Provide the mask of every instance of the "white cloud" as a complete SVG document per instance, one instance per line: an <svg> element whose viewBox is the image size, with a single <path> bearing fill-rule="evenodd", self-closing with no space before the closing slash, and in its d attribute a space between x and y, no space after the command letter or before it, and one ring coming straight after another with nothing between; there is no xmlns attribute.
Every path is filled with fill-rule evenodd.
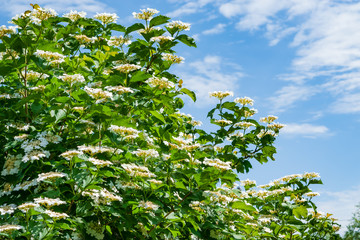
<svg viewBox="0 0 360 240"><path fill-rule="evenodd" d="M321 199L327 199L325 200L318 200L316 201L320 211L327 213L332 213L334 218L338 219L338 223L342 225L340 232L343 233L346 231L346 226L349 224L353 214L357 208L355 207L360 201L360 185L354 188L336 192L320 191Z"/></svg>
<svg viewBox="0 0 360 240"><path fill-rule="evenodd" d="M60 1L52 0L38 0L36 3L45 8L53 8L59 13L67 12L71 10L85 11L89 14L93 14L97 12L112 11L112 9L105 4L100 1L94 0L64 0ZM21 13L27 10L31 9L30 3L34 2L31 0L12 0L8 1L2 0L0 2L2 6L1 9L2 12L6 12L13 16L17 14Z"/></svg>
<svg viewBox="0 0 360 240"><path fill-rule="evenodd" d="M293 135L299 136L310 137L312 138L324 135L328 135L329 134L329 130L326 126L320 125L314 125L306 123L301 124L293 123L289 123L282 129L281 130L281 134L284 135L290 135L295 136Z"/></svg>
<svg viewBox="0 0 360 240"><path fill-rule="evenodd" d="M211 3L216 2L216 0L197 0L193 1L188 1L183 5L179 7L175 10L166 14L168 16L173 18L176 17L187 15L191 14L198 13L202 8Z"/></svg>
<svg viewBox="0 0 360 240"><path fill-rule="evenodd" d="M184 79L184 86L196 92L197 96L197 106L202 106L214 103L215 100L209 99L209 92L221 90L224 91L228 90L233 91L237 90L239 78L243 77L243 73L240 71L241 67L233 63L229 63L225 60L218 56L208 55L201 60L185 64L179 67L177 72L180 77ZM231 69L231 72L226 70Z"/></svg>
<svg viewBox="0 0 360 240"><path fill-rule="evenodd" d="M289 85L284 87L275 93L276 96L269 98L270 101L272 105L273 111L278 112L282 112L293 106L296 102L300 101L304 101L308 99L319 91L316 87L312 87L301 85Z"/></svg>
<svg viewBox="0 0 360 240"><path fill-rule="evenodd" d="M240 30L245 31L263 30L271 46L275 45L285 37L294 36L291 45L296 51L296 56L292 62L291 74L280 76L288 80L296 82L301 91L297 93L292 85L282 88L278 93L282 98L273 98L274 104L283 107L294 105L298 100L307 100L309 95L313 95L322 92L330 93L335 99L336 103L329 106L331 112L341 113L360 112L359 103L352 107L343 107L347 104L354 103L359 99L360 91L360 33L357 28L360 24L360 1L334 1L326 0L322 1L304 0L233 0L227 3L222 4L219 8L220 13L226 17L237 20L236 27ZM315 80L317 86L323 89L309 94L304 89L309 89ZM286 97L291 101L282 102ZM289 91L294 93L294 96L290 96Z"/></svg>
<svg viewBox="0 0 360 240"><path fill-rule="evenodd" d="M205 35L209 35L218 34L224 32L226 25L227 24L220 24L222 23L218 24L212 28L204 31L201 33Z"/></svg>

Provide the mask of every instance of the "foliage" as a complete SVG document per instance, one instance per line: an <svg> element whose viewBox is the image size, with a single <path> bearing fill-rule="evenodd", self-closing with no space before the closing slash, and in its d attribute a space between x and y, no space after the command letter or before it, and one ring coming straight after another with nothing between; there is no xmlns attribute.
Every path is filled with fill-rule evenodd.
<svg viewBox="0 0 360 240"><path fill-rule="evenodd" d="M349 240L356 240L360 239L360 213L359 208L360 210L360 204L356 206L357 208L355 213L354 213L350 223L347 227L347 231L345 232L344 239Z"/></svg>
<svg viewBox="0 0 360 240"><path fill-rule="evenodd" d="M336 224L330 216L319 214L311 199L318 194L311 192L309 185L322 183L316 173L287 176L259 188L251 181L242 181L243 187L236 186L240 173L249 172L252 158L264 164L277 152L273 143L282 125L273 122L277 117L270 116L257 121L251 117L257 112L249 107L254 102L248 98L238 98L233 101L224 101L232 92L215 92L210 95L219 99L219 103L208 114L212 124L217 125L217 130L209 133L199 128L200 123L179 111L184 105L182 95L188 95L195 101L195 93L181 86L183 81L169 71L171 65L182 62L183 58L176 56L173 48L180 43L196 48L194 40L182 32L190 28L189 24L173 21L162 15L154 16L157 10L147 9L133 15L144 22L125 27L115 23L117 16L113 14L98 14L93 18L86 18L84 12L71 12L59 18L54 11L32 5L34 9L12 19L17 29L1 27L0 92L0 166L2 170L0 178L0 239L240 239L337 239Z"/></svg>

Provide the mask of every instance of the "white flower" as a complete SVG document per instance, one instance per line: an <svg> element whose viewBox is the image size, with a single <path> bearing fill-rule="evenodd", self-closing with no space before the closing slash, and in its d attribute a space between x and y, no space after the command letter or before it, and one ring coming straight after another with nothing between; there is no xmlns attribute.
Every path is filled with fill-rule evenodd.
<svg viewBox="0 0 360 240"><path fill-rule="evenodd" d="M129 72L137 70L141 68L142 67L137 65L131 64L123 64L119 65L112 68L120 72L125 73L129 73Z"/></svg>
<svg viewBox="0 0 360 240"><path fill-rule="evenodd" d="M160 78L154 77L152 77L147 80L146 79L146 83L148 83L150 87L158 87L160 89L164 89L169 88L167 89L174 88L175 86L175 84L164 77Z"/></svg>
<svg viewBox="0 0 360 240"><path fill-rule="evenodd" d="M221 170L229 170L233 169L231 167L231 162L224 162L218 159L211 159L205 158L203 164L214 167Z"/></svg>
<svg viewBox="0 0 360 240"><path fill-rule="evenodd" d="M247 186L256 185L256 181L255 180L251 180L248 179L240 181L241 185L243 186Z"/></svg>
<svg viewBox="0 0 360 240"><path fill-rule="evenodd" d="M159 11L155 9L148 8L146 9L140 9L141 13L132 12L134 13L132 13L134 18L138 19L147 20L151 20L153 15L157 14L158 12L159 14Z"/></svg>
<svg viewBox="0 0 360 240"><path fill-rule="evenodd" d="M65 213L60 213L49 210L45 210L45 214L46 214L52 218L55 219L61 219L69 217L70 216Z"/></svg>
<svg viewBox="0 0 360 240"><path fill-rule="evenodd" d="M42 205L49 206L47 207L55 206L59 205L66 204L66 202L61 200L58 198L54 199L45 197L34 198L35 203Z"/></svg>
<svg viewBox="0 0 360 240"><path fill-rule="evenodd" d="M215 91L213 92L209 92L209 96L212 97L219 98L217 99L221 100L226 97L229 96L233 96L233 92L229 91L224 91L226 92L220 91Z"/></svg>
<svg viewBox="0 0 360 240"><path fill-rule="evenodd" d="M74 74L72 75L66 74L63 75L58 77L59 78L65 82L66 82L72 85L75 83L81 83L85 82L85 78L80 74Z"/></svg>
<svg viewBox="0 0 360 240"><path fill-rule="evenodd" d="M158 36L150 38L151 43L152 42L156 42L162 44L168 41L170 41L174 40L174 38L170 36Z"/></svg>
<svg viewBox="0 0 360 240"><path fill-rule="evenodd" d="M153 157L151 158L155 158L159 157L159 153L154 149L150 149L146 150L138 149L137 151L133 151L132 153L139 157L148 158Z"/></svg>
<svg viewBox="0 0 360 240"><path fill-rule="evenodd" d="M94 17L94 18L99 20L104 24L106 24L116 22L116 21L118 18L118 16L114 13L97 13Z"/></svg>
<svg viewBox="0 0 360 240"><path fill-rule="evenodd" d="M243 105L247 105L247 104L252 106L254 102L254 100L248 97L245 97L241 98L237 98L233 101L236 103L239 103Z"/></svg>
<svg viewBox="0 0 360 240"><path fill-rule="evenodd" d="M140 201L138 207L139 207L143 208L147 210L151 210L156 211L159 207L159 206L150 201Z"/></svg>
<svg viewBox="0 0 360 240"><path fill-rule="evenodd" d="M242 121L244 122L239 122L233 125L236 127L239 127L245 129L246 129L253 126L253 127L257 126L253 123L249 122L246 122Z"/></svg>
<svg viewBox="0 0 360 240"><path fill-rule="evenodd" d="M108 40L108 45L111 46L122 46L123 44L127 45L131 44L131 39L130 41L129 37L125 37L125 38L122 36L111 36L110 40Z"/></svg>
<svg viewBox="0 0 360 240"><path fill-rule="evenodd" d="M168 29L169 28L175 28L179 30L179 31L186 30L186 31L190 30L190 26L192 26L188 23L186 23L179 21L173 21L167 24Z"/></svg>
<svg viewBox="0 0 360 240"><path fill-rule="evenodd" d="M79 12L71 10L70 13L63 14L63 18L64 17L71 19L72 22L73 20L73 22L86 17L86 12L80 11L82 12Z"/></svg>
<svg viewBox="0 0 360 240"><path fill-rule="evenodd" d="M130 163L132 164L121 164L122 168L131 176L138 177L156 177L156 175L150 172L148 168L144 166L140 166Z"/></svg>
<svg viewBox="0 0 360 240"><path fill-rule="evenodd" d="M16 210L16 205L12 204L8 205L4 205L0 206L0 215L11 214Z"/></svg>
<svg viewBox="0 0 360 240"><path fill-rule="evenodd" d="M0 233L5 232L11 232L15 230L19 230L24 228L23 227L19 225L13 225L8 224L4 225L1 225L0 228Z"/></svg>
<svg viewBox="0 0 360 240"><path fill-rule="evenodd" d="M37 181L40 182L46 180L52 180L56 178L67 177L67 174L59 172L48 172L46 173L42 173L38 175Z"/></svg>
<svg viewBox="0 0 360 240"><path fill-rule="evenodd" d="M172 54L167 53L163 53L162 55L162 59L168 61L172 62L170 63L175 63L179 64L183 62L184 62L185 59L182 57L177 56Z"/></svg>
<svg viewBox="0 0 360 240"><path fill-rule="evenodd" d="M275 120L279 118L277 116L269 115L269 116L261 118L260 117L260 122L268 123L269 124L273 122Z"/></svg>
<svg viewBox="0 0 360 240"><path fill-rule="evenodd" d="M36 203L28 202L29 203L24 203L18 206L17 208L23 212L25 213L29 210L36 207L39 207L40 205Z"/></svg>

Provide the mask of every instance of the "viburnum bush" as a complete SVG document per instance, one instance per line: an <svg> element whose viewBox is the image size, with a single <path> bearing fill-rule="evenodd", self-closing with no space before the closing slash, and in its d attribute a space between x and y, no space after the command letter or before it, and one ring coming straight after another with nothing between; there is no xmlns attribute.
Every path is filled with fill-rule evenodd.
<svg viewBox="0 0 360 240"><path fill-rule="evenodd" d="M127 27L116 24L117 14L102 13L88 19L84 12L71 11L61 17L53 10L32 5L33 9L13 18L14 27L1 26L0 97L0 239L256 239L336 239L339 226L330 216L318 212L311 198L319 194L310 191L309 185L322 183L317 173L288 175L263 186L256 186L255 181L243 180L241 174L250 171L253 158L262 163L274 160L275 148L272 144L283 125L273 122L278 118L270 116L254 120L253 99L245 97L227 101L223 100L232 96L231 92L213 92L209 95L218 99L219 103L209 112L208 117L217 130L211 133L200 129L200 122L179 111L184 105L182 95L188 95L195 101L195 93L181 86L183 81L169 71L171 66L182 62L183 58L175 55L174 47L180 43L196 47L193 39L184 33L191 25L178 21L171 21L154 9L145 9L132 15L141 22Z"/></svg>

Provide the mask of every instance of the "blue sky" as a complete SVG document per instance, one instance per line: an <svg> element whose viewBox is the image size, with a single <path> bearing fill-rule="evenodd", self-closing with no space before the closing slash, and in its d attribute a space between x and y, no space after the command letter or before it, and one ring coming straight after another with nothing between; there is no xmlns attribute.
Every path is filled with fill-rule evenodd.
<svg viewBox="0 0 360 240"><path fill-rule="evenodd" d="M359 153L360 97L360 2L349 0L176 0L129 1L89 0L40 0L36 2L21 0L0 0L1 8L0 24L5 24L14 15L28 9L30 3L37 3L43 7L55 9L60 14L71 10L86 11L90 17L99 12L108 12L117 13L119 17L118 23L128 26L135 21L132 16L132 12L147 7L156 8L160 13L192 24L189 34L196 39L199 48L178 47L178 54L186 58L185 63L173 69L184 81L185 86L198 93L198 101L194 104L189 101L184 111L191 114L197 119L206 122L205 115L214 102L208 98L208 92L218 90L232 90L236 97L248 96L254 99L259 117L271 114L279 116L279 121L287 125L280 135L276 144L278 151L276 161L261 165L254 163L254 169L248 174L240 176L244 179L251 178L262 184L285 175L312 171L319 172L325 184L312 189L321 193L317 200L320 210L333 213L343 226L347 224L360 198L360 164Z"/></svg>

